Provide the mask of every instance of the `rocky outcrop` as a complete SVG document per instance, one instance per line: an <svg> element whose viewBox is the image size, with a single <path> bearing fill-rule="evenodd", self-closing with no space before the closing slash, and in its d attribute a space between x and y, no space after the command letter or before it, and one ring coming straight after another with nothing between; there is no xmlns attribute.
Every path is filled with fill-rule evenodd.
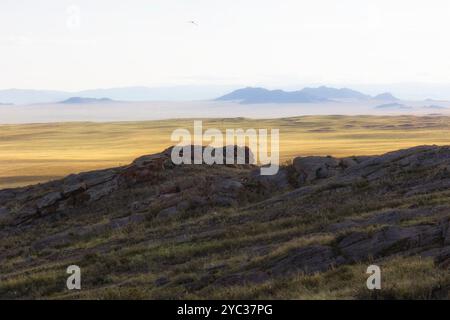
<svg viewBox="0 0 450 320"><path fill-rule="evenodd" d="M371 181L394 174L395 175L422 170L434 168L439 170L442 174L447 176L450 171L450 147L426 146L418 146L418 147L390 152L380 156L369 157L356 165L349 168L343 172L342 179L353 179L356 177L363 177Z"/></svg>
<svg viewBox="0 0 450 320"><path fill-rule="evenodd" d="M158 154L149 155L138 158L127 166L72 175L60 180L30 187L0 191L0 214L6 215L11 212L10 208L15 207L14 222L18 225L28 222L36 218L44 217L53 213L60 212L70 209L95 203L116 192L142 184L150 184L161 188L160 193L147 200L133 203L132 207L135 211L160 210L158 217L163 218L176 217L192 206L201 205L233 206L239 203L237 199L244 186L240 178L225 178L221 177L204 179L192 177L180 177L177 184L166 183L167 180L173 181L171 171L176 167L172 162L171 157L172 147ZM235 163L241 156L244 166L248 166L252 156L251 151L247 148L240 148L234 145L232 154ZM226 147L221 150L226 161ZM229 167L240 167L233 164ZM193 153L195 146L191 146ZM185 196L189 193L189 197Z"/></svg>
<svg viewBox="0 0 450 320"><path fill-rule="evenodd" d="M128 271L137 280L140 274L153 285L152 290L197 293L226 286L277 283L278 279L285 281L300 274L305 276L343 267L348 268L371 263L382 264L401 257L427 259L428 272L444 272L450 267L450 203L449 199L450 176L450 147L422 146L381 155L345 158L321 157L301 157L294 159L292 165L282 166L275 176L261 176L257 167L248 163L240 165L175 165L171 160L171 148L157 154L140 157L127 166L72 175L63 179L29 187L0 191L0 237L5 240L0 244L0 284L4 273L8 277L54 266L55 258L66 263L84 263L107 274L117 272L117 276L106 279L90 279L86 272L87 283L93 288L113 285L105 282L125 278ZM325 277L335 277L333 270ZM444 296L446 286L439 289ZM246 160L250 159L246 149Z"/></svg>
<svg viewBox="0 0 450 320"><path fill-rule="evenodd" d="M450 171L450 147L426 146L418 146L418 147L390 152L380 156L349 157L345 158L321 157L314 156L304 157L298 157L293 160L293 166L298 174L300 185L323 179L338 176L340 181L344 182L363 178L369 181L376 180L391 174L397 174L410 171L419 170L423 170L435 167L441 169L441 174L449 177ZM415 186L417 189L421 186Z"/></svg>

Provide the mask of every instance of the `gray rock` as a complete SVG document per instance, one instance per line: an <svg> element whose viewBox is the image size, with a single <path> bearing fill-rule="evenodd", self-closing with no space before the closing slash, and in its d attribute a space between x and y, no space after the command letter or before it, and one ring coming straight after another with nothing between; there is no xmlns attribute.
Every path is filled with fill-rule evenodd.
<svg viewBox="0 0 450 320"><path fill-rule="evenodd" d="M18 213L19 218L24 218L35 215L38 211L37 207L33 206L25 206L20 209Z"/></svg>
<svg viewBox="0 0 450 320"><path fill-rule="evenodd" d="M216 186L216 188L218 191L227 192L236 192L243 188L243 184L241 182L231 179L224 179L224 180L219 182Z"/></svg>
<svg viewBox="0 0 450 320"><path fill-rule="evenodd" d="M396 174L406 170L423 170L427 168L434 168L442 164L443 165L447 164L450 160L450 148L446 147L428 146L419 146L417 147L390 152L380 156L372 156L367 158L356 165L346 169L343 175L349 178L365 177L370 181L382 178L387 176Z"/></svg>
<svg viewBox="0 0 450 320"><path fill-rule="evenodd" d="M191 202L186 200L184 200L179 203L178 202L177 209L177 210L184 211L189 210L187 209L191 208Z"/></svg>
<svg viewBox="0 0 450 320"><path fill-rule="evenodd" d="M409 191L405 193L405 197L409 197L415 195L421 194L425 194L437 191L444 191L450 189L450 179L445 179L447 180L443 180L433 181L428 183L424 183L417 186L412 186L409 190Z"/></svg>
<svg viewBox="0 0 450 320"><path fill-rule="evenodd" d="M358 223L352 220L344 220L344 221L332 224L331 225L327 227L327 231L332 232L337 232L345 230L356 227L360 226L359 225Z"/></svg>
<svg viewBox="0 0 450 320"><path fill-rule="evenodd" d="M270 279L269 275L265 272L259 270L255 270L247 274L245 278L245 282L254 283L259 284L257 283L262 283Z"/></svg>
<svg viewBox="0 0 450 320"><path fill-rule="evenodd" d="M450 246L450 221L448 221L443 223L443 231L444 245L449 246Z"/></svg>
<svg viewBox="0 0 450 320"><path fill-rule="evenodd" d="M340 161L339 165L345 169L352 167L358 164L357 159L352 157L348 157L350 158L342 158Z"/></svg>
<svg viewBox="0 0 450 320"><path fill-rule="evenodd" d="M38 200L36 203L37 208L40 209L45 208L51 206L55 204L59 201L63 199L63 196L61 192L51 192Z"/></svg>
<svg viewBox="0 0 450 320"><path fill-rule="evenodd" d="M243 285L251 283L261 283L267 281L270 277L266 272L259 270L251 270L251 271L236 273L224 276L219 278L215 281L215 285L222 286L226 286Z"/></svg>
<svg viewBox="0 0 450 320"><path fill-rule="evenodd" d="M384 211L377 213L375 213L367 217L362 218L358 218L346 219L340 222L331 225L326 229L332 232L341 231L352 228L359 227L363 227L377 225L396 225L403 221L411 219L418 217L424 217L433 215L434 211L430 209L424 209L401 209Z"/></svg>
<svg viewBox="0 0 450 320"><path fill-rule="evenodd" d="M333 176L338 173L339 167L339 162L337 159L330 157L322 157L311 156L307 157L298 157L294 159L293 164L295 169L299 175L299 183L302 184L306 182L310 182L314 180L319 179L327 178Z"/></svg>
<svg viewBox="0 0 450 320"><path fill-rule="evenodd" d="M145 217L142 215L133 215L126 217L122 218L114 219L110 222L110 225L112 229L117 229L122 228L129 225L134 223L136 224L141 222L145 220Z"/></svg>
<svg viewBox="0 0 450 320"><path fill-rule="evenodd" d="M71 232L67 231L55 234L39 239L32 244L32 248L35 250L39 251L45 248L67 245L68 244L73 240L73 236Z"/></svg>
<svg viewBox="0 0 450 320"><path fill-rule="evenodd" d="M203 197L195 195L189 198L190 206L196 208L206 206L208 201Z"/></svg>
<svg viewBox="0 0 450 320"><path fill-rule="evenodd" d="M280 190L282 190L290 187L288 175L286 170L285 169L281 169L274 175L261 175L260 173L260 169L257 169L252 172L252 178L262 184L264 187L269 188L274 188Z"/></svg>
<svg viewBox="0 0 450 320"><path fill-rule="evenodd" d="M353 261L361 261L371 257L376 258L393 254L397 252L420 248L424 248L437 242L441 237L441 231L439 225L422 225L418 226L406 227L403 228L394 226L386 227L372 235L360 232L352 233L345 237L339 242L338 246L343 253Z"/></svg>
<svg viewBox="0 0 450 320"><path fill-rule="evenodd" d="M213 197L213 203L218 206L223 207L232 207L237 205L239 203L233 198L228 196L216 195L214 196Z"/></svg>
<svg viewBox="0 0 450 320"><path fill-rule="evenodd" d="M450 246L446 246L448 247L444 247L437 256L436 256L434 260L435 264L441 268L450 270Z"/></svg>
<svg viewBox="0 0 450 320"><path fill-rule="evenodd" d="M162 210L157 214L157 218L162 219L166 219L176 217L180 215L181 213L177 208L176 206L173 206Z"/></svg>
<svg viewBox="0 0 450 320"><path fill-rule="evenodd" d="M224 263L220 263L218 264L214 264L209 266L204 269L207 271L212 272L221 270L226 268L227 266L228 265Z"/></svg>
<svg viewBox="0 0 450 320"><path fill-rule="evenodd" d="M14 200L21 203L25 203L31 201L36 198L35 190L32 186L31 188L22 190L16 193Z"/></svg>
<svg viewBox="0 0 450 320"><path fill-rule="evenodd" d="M105 183L103 183L94 187L89 188L86 192L86 194L88 194L90 198L88 199L91 201L96 201L110 194L119 188L116 180L112 180Z"/></svg>
<svg viewBox="0 0 450 320"><path fill-rule="evenodd" d="M105 231L109 229L119 229L134 223L139 223L145 220L145 217L142 215L132 215L127 217L114 219L107 223L100 223L92 225L82 226L74 226L69 230L58 233L48 236L42 238L35 241L32 245L35 250L41 250L47 247L51 247L60 246L68 244L72 241L74 237L81 236L85 236L98 234Z"/></svg>
<svg viewBox="0 0 450 320"><path fill-rule="evenodd" d="M12 200L15 198L16 194L14 191L7 189L9 190L1 190L0 193L0 205L4 205L5 204L11 200Z"/></svg>
<svg viewBox="0 0 450 320"><path fill-rule="evenodd" d="M163 286L168 283L169 283L169 279L165 277L161 277L159 278L154 281L154 285L157 287L159 287Z"/></svg>
<svg viewBox="0 0 450 320"><path fill-rule="evenodd" d="M81 183L77 183L69 185L65 185L62 192L65 197L71 196L78 193L85 191L87 188L86 184L82 182Z"/></svg>
<svg viewBox="0 0 450 320"><path fill-rule="evenodd" d="M95 171L81 174L78 178L82 181L79 182L84 182L88 188L94 187L98 185L105 184L111 181L116 177L116 173L112 170L110 169L106 169L108 170Z"/></svg>
<svg viewBox="0 0 450 320"><path fill-rule="evenodd" d="M148 199L150 200L140 201L135 201L131 203L129 207L132 212L143 212L149 209L151 205L152 201L152 200Z"/></svg>

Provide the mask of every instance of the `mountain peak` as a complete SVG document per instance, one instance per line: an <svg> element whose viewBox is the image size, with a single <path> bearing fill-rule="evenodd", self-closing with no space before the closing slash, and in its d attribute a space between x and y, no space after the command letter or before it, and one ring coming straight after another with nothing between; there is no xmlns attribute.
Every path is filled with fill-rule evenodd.
<svg viewBox="0 0 450 320"><path fill-rule="evenodd" d="M389 92L386 92L379 94L375 96L374 97L375 100L392 101L398 101L399 99L394 96Z"/></svg>
<svg viewBox="0 0 450 320"><path fill-rule="evenodd" d="M104 103L113 102L113 100L108 98L99 98L101 99L93 98L76 97L72 97L58 103L67 104L76 104L95 103Z"/></svg>
<svg viewBox="0 0 450 320"><path fill-rule="evenodd" d="M347 88L342 88L338 89L325 86L321 86L316 88L306 88L296 91L270 90L263 88L246 87L246 88L239 89L218 98L215 100L222 101L238 101L245 104L256 103L302 103L323 102L335 99L344 99L365 100L370 98L370 96L364 94Z"/></svg>

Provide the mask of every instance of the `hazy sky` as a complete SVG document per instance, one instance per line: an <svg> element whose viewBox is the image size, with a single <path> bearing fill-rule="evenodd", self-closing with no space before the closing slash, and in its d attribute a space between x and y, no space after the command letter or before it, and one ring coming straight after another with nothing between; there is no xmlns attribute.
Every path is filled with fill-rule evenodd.
<svg viewBox="0 0 450 320"><path fill-rule="evenodd" d="M137 85L156 86L187 84L223 84L285 86L312 83L337 84L375 84L407 82L450 84L450 1L446 0L231 0L72 0L0 0L0 89L15 87L24 88L78 90L90 88Z"/></svg>

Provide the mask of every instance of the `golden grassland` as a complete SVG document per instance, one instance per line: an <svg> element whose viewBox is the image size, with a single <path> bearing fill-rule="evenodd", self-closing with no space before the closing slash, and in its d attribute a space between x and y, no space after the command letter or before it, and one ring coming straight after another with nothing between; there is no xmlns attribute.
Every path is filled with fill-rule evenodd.
<svg viewBox="0 0 450 320"><path fill-rule="evenodd" d="M98 123L85 122L12 125L0 125L0 188L15 187L45 181L73 173L103 168L125 165L141 155L159 152L175 143L170 141L171 132L177 128L186 128L192 131L193 119L177 120ZM426 144L450 145L450 118L443 116L303 116L277 119L250 119L238 118L216 119L203 119L204 129L213 128L224 130L228 128L278 128L280 132L280 154L282 163L300 155L331 155L339 157L343 156L379 154L393 150Z"/></svg>

